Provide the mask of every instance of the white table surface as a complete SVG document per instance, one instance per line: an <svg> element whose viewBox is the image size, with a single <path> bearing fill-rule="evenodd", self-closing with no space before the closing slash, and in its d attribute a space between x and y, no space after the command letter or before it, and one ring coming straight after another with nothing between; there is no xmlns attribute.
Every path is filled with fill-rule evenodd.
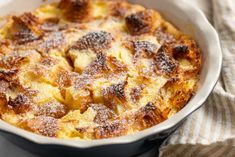
<svg viewBox="0 0 235 157"><path fill-rule="evenodd" d="M3 138L5 137L0 136L0 157L39 157L39 156L32 154L16 146L5 139ZM195 4L195 5L199 7L206 13L208 18L210 19L211 18L210 7L210 0L191 0L189 1ZM154 150L151 150L151 151L144 154L139 157L152 157L156 156ZM0 1L4 1L2 0L0 0Z"/></svg>

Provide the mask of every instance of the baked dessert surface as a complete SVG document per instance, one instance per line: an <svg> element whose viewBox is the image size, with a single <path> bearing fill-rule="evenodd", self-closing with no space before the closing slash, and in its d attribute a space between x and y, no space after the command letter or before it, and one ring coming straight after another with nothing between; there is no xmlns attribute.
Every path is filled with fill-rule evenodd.
<svg viewBox="0 0 235 157"><path fill-rule="evenodd" d="M34 11L16 15L9 15L0 29L0 115L1 119L17 127L45 136L69 139L82 139L87 140L108 138L131 134L153 126L169 118L183 108L196 91L201 64L201 53L195 41L180 31L161 17L157 11L147 9L141 6L129 3L123 0L112 1L100 0L61 0L60 2L42 6Z"/></svg>

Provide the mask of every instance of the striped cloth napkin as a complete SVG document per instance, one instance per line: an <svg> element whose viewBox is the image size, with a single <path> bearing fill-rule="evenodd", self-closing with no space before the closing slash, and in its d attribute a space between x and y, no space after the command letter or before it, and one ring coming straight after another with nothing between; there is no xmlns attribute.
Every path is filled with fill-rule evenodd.
<svg viewBox="0 0 235 157"><path fill-rule="evenodd" d="M165 142L160 149L160 157L235 157L235 0L197 0L197 3L207 15L209 19L216 29L219 34L221 40L223 55L224 55L222 73L218 83L213 92L204 105L200 109L190 116L184 124L170 137Z"/></svg>

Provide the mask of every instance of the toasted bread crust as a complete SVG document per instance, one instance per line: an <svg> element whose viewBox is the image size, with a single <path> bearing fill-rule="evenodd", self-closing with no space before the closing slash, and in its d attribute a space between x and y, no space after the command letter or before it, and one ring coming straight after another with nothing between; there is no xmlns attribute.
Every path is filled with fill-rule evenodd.
<svg viewBox="0 0 235 157"><path fill-rule="evenodd" d="M132 14L126 17L126 24L129 31L132 35L139 35L143 34L150 33L153 31L153 12L148 10L144 11L143 11Z"/></svg>
<svg viewBox="0 0 235 157"><path fill-rule="evenodd" d="M60 7L63 11L64 16L69 20L73 22L81 22L85 21L90 18L89 17L91 12L91 0L61 0L61 1L59 5L59 9Z"/></svg>

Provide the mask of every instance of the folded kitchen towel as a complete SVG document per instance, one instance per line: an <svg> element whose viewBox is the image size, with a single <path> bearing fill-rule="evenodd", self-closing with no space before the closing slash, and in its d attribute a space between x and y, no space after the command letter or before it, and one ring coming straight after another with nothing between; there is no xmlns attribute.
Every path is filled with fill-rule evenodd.
<svg viewBox="0 0 235 157"><path fill-rule="evenodd" d="M223 54L223 64L221 76L213 92L203 106L189 117L179 129L168 138L160 148L160 157L235 157L235 0L196 0L196 4L206 13L211 23L212 23L219 34L221 42Z"/></svg>

